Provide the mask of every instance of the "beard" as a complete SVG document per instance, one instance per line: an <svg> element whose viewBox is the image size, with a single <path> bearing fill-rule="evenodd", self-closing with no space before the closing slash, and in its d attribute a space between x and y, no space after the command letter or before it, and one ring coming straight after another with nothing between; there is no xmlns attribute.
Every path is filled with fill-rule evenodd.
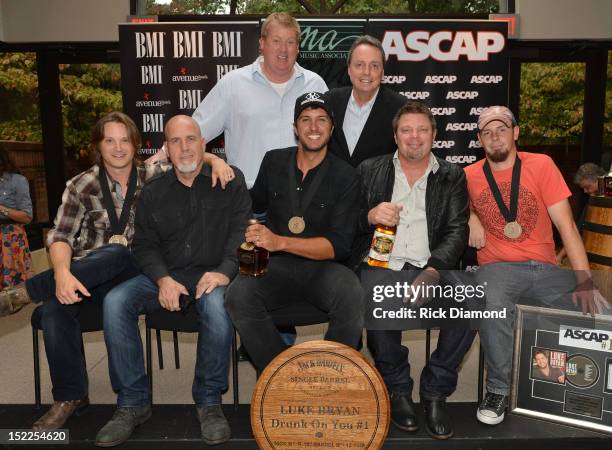
<svg viewBox="0 0 612 450"><path fill-rule="evenodd" d="M189 173L194 172L197 168L198 164L195 162L191 162L193 163L180 164L176 164L176 167L179 172L184 173Z"/></svg>
<svg viewBox="0 0 612 450"><path fill-rule="evenodd" d="M328 144L329 140L329 137L322 145L314 147L308 144L307 143L305 139L300 139L298 138L299 143L304 151L314 153L319 152L325 148Z"/></svg>
<svg viewBox="0 0 612 450"><path fill-rule="evenodd" d="M487 158L496 163L504 162L508 157L509 153L508 149L502 148L502 149L494 151L485 151Z"/></svg>

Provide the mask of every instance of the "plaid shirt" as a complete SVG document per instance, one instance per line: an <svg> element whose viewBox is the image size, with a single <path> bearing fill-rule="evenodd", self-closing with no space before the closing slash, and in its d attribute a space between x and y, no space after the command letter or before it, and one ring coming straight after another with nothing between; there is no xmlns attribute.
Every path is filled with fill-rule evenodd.
<svg viewBox="0 0 612 450"><path fill-rule="evenodd" d="M99 181L99 165L95 165L68 181L62 197L62 202L54 221L54 226L47 235L46 243L48 248L55 242L65 242L73 249L73 257L83 257L93 250L107 244L109 239L113 235L107 212L103 204L103 196ZM170 164L153 164L155 165L137 166L137 185L129 216L128 223L123 233L131 244L134 232L134 222L136 201L143 185L147 179L170 168ZM120 216L124 201L119 183L109 178L111 193L117 216Z"/></svg>

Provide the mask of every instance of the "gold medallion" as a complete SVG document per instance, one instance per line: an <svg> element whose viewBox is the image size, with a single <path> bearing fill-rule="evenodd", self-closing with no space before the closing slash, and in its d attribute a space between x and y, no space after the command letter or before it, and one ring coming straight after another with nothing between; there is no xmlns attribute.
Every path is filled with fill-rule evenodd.
<svg viewBox="0 0 612 450"><path fill-rule="evenodd" d="M512 239L516 239L520 237L522 233L522 229L520 225L517 221L513 221L507 223L504 228L504 235L509 238Z"/></svg>
<svg viewBox="0 0 612 450"><path fill-rule="evenodd" d="M128 242L127 238L123 235L112 235L109 240L109 244L119 244L127 247L128 246Z"/></svg>
<svg viewBox="0 0 612 450"><path fill-rule="evenodd" d="M291 217L288 223L288 227L290 231L294 234L299 234L303 232L305 228L305 222L303 218L298 216L295 216Z"/></svg>

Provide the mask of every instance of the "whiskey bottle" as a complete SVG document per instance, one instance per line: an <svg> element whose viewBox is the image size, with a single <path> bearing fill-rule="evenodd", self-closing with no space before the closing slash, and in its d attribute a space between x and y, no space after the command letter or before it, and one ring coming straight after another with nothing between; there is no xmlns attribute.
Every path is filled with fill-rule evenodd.
<svg viewBox="0 0 612 450"><path fill-rule="evenodd" d="M239 272L241 275L254 276L259 276L264 274L267 272L267 268L269 256L269 252L265 248L259 247L252 243L244 241L237 250L237 252L239 263ZM249 220L249 225L257 224L257 220L256 219Z"/></svg>
<svg viewBox="0 0 612 450"><path fill-rule="evenodd" d="M368 265L376 267L388 268L390 258L396 235L397 226L389 226L378 224L375 229L368 258Z"/></svg>

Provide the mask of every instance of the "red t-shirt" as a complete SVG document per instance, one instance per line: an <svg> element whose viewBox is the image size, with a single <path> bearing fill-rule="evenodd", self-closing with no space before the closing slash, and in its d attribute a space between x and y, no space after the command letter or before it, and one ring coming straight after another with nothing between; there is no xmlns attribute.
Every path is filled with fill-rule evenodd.
<svg viewBox="0 0 612 450"><path fill-rule="evenodd" d="M521 262L531 260L556 264L552 223L546 208L572 196L560 172L550 157L543 154L520 152L518 154L521 161L521 171L517 219L522 228L522 234L514 240L503 235L506 222L497 205L490 189L483 171L485 158L465 168L471 205L485 229L486 244L478 253L478 261L480 265L496 262ZM512 172L512 167L504 170L492 172L507 208L509 204Z"/></svg>

